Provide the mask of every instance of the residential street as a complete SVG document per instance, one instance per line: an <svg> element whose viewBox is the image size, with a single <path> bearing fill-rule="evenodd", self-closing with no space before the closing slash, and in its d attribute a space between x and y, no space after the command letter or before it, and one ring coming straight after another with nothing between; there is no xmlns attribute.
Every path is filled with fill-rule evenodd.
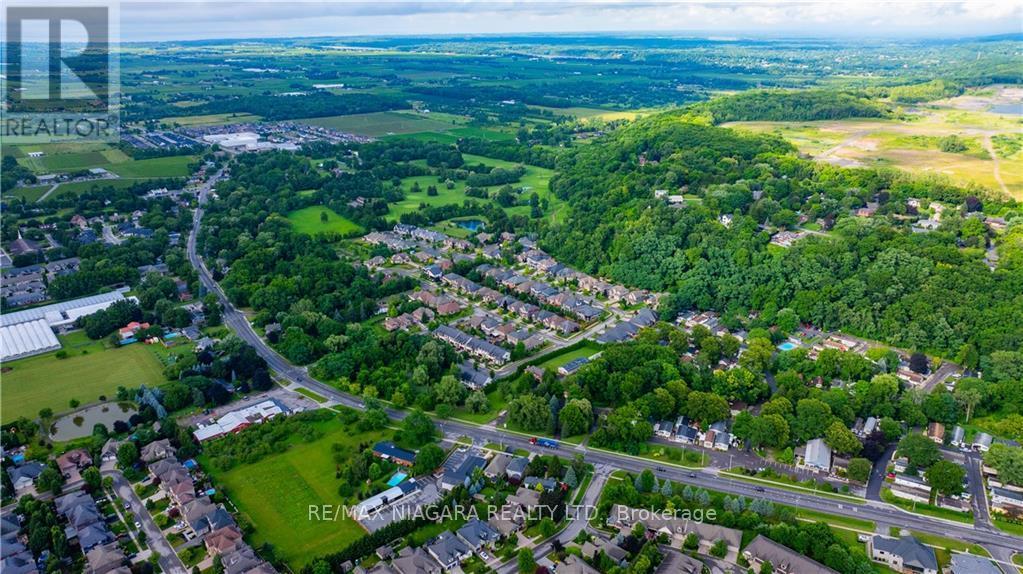
<svg viewBox="0 0 1023 574"><path fill-rule="evenodd" d="M131 511L142 525L142 529L146 535L146 542L152 550L159 555L159 564L163 572L171 574L187 574L188 571L177 555L172 545L168 542L131 486L120 471L105 469L102 474L113 479L115 491L121 500L129 503Z"/></svg>

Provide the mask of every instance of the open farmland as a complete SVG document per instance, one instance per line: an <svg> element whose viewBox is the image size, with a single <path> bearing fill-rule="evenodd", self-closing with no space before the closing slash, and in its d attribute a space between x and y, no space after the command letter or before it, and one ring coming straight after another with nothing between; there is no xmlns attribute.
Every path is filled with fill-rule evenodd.
<svg viewBox="0 0 1023 574"><path fill-rule="evenodd" d="M455 120L439 119L409 111L407 112L380 112L304 119L299 122L319 126L371 137L376 137L438 131L442 132L460 126Z"/></svg>
<svg viewBox="0 0 1023 574"><path fill-rule="evenodd" d="M859 119L800 122L735 122L724 125L740 130L779 135L793 143L800 151L833 164L850 167L893 167L917 173L943 176L960 185L978 185L993 191L1001 190L1017 198L1023 197L1023 170L1015 162L993 157L992 137L1017 133L1023 126L1023 119L1016 116L978 111L933 107L908 116L904 120ZM940 150L942 137L956 135L967 146L964 151L952 153Z"/></svg>

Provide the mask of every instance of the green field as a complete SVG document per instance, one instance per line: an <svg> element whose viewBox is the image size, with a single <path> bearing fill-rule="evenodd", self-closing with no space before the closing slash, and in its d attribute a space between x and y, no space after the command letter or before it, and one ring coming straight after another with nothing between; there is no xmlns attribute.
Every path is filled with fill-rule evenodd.
<svg viewBox="0 0 1023 574"><path fill-rule="evenodd" d="M440 178L433 175L409 177L402 179L402 189L406 195L402 201L391 204L388 219L396 220L403 214L417 211L421 205L438 206L455 204L460 205L468 199L479 201L488 201L470 197L465 194L466 185L464 181L454 181L453 189L447 189ZM542 199L547 199L550 205L546 215L555 220L561 218L567 205L550 192L549 184L553 171L548 169L527 165L520 181L510 185L523 190L520 197L526 198L534 192ZM488 166L510 168L520 164L512 162L470 154L462 154L466 164L483 164ZM530 209L527 204L506 208L508 214L529 215ZM428 196L426 190L429 185L437 186L437 196ZM417 182L422 191L417 193L412 192L411 188ZM491 192L496 191L500 186L492 186L485 189Z"/></svg>
<svg viewBox="0 0 1023 574"><path fill-rule="evenodd" d="M161 124L166 127L172 127L177 126L188 127L214 125L225 125L239 123L248 123L260 121L260 116L244 113L226 113L224 114L216 114L170 117L164 118L160 120Z"/></svg>
<svg viewBox="0 0 1023 574"><path fill-rule="evenodd" d="M164 382L161 362L145 345L136 344L121 348L108 348L105 342L89 340L82 331L59 337L68 356L63 359L56 358L58 351L5 363L0 384L2 411L0 418L5 423L19 416L35 417L42 408L51 408L55 413L67 410L71 399L76 399L85 404L96 401L100 395L113 396L118 386L158 385Z"/></svg>
<svg viewBox="0 0 1023 574"><path fill-rule="evenodd" d="M253 464L238 466L224 473L203 465L223 488L242 514L256 527L250 542L257 547L265 542L271 543L278 554L296 571L314 557L339 550L366 532L351 518L341 517L332 522L309 520L309 505L339 505L344 502L337 493L339 481L334 478L335 463L332 457L331 444L340 443L351 449L358 448L360 443L373 443L384 437L382 432L352 434L335 418L323 424L324 435L313 442L295 445L284 453L266 458Z"/></svg>
<svg viewBox="0 0 1023 574"><path fill-rule="evenodd" d="M372 137L376 137L438 131L445 131L459 126L456 120L444 120L410 111L404 112L380 112L304 119L299 122Z"/></svg>
<svg viewBox="0 0 1023 574"><path fill-rule="evenodd" d="M58 188L46 200L64 195L71 194L76 195L91 191L108 187L116 189L121 189L128 188L139 182L137 180L129 179L101 179L97 180L82 181L60 184Z"/></svg>
<svg viewBox="0 0 1023 574"><path fill-rule="evenodd" d="M573 360L580 358L587 358L600 351L600 347L597 343L587 340L584 345L579 348L573 350L556 356L544 361L538 365L540 368L555 370Z"/></svg>
<svg viewBox="0 0 1023 574"><path fill-rule="evenodd" d="M189 173L188 165L196 160L194 156L171 156L142 160L131 160L110 166L108 169L124 178L152 178L175 177L187 177Z"/></svg>
<svg viewBox="0 0 1023 574"><path fill-rule="evenodd" d="M312 206L288 213L287 217L297 232L312 235L319 233L336 233L346 237L363 233L364 228L326 207L320 206ZM321 220L321 213L327 213L327 222Z"/></svg>
<svg viewBox="0 0 1023 574"><path fill-rule="evenodd" d="M23 199L27 202L35 202L47 192L52 186L50 185L39 185L33 186L18 187L7 193L14 197Z"/></svg>

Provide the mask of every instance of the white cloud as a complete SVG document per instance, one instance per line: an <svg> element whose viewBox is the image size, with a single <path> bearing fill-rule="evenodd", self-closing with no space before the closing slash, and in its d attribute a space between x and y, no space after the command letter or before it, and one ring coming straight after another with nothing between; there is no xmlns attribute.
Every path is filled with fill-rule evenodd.
<svg viewBox="0 0 1023 574"><path fill-rule="evenodd" d="M122 38L127 41L182 39L378 35L476 34L572 32L645 31L703 34L711 33L793 35L817 37L896 36L969 36L1023 31L1023 0L966 0L950 2L875 1L809 2L625 2L616 0L583 2L527 1L484 2L463 1L455 2L347 2L343 1L295 2L255 0L248 2L121 2Z"/></svg>

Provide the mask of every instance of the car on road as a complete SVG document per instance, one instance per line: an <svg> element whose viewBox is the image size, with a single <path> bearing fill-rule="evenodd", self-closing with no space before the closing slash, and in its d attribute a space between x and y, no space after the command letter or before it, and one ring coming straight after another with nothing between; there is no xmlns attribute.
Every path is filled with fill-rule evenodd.
<svg viewBox="0 0 1023 574"><path fill-rule="evenodd" d="M691 472L687 475L691 478L696 478L697 476L698 475L694 472Z"/></svg>
<svg viewBox="0 0 1023 574"><path fill-rule="evenodd" d="M123 507L125 510L129 510L131 507L130 502L126 501L125 500Z"/></svg>
<svg viewBox="0 0 1023 574"><path fill-rule="evenodd" d="M753 489L757 492L763 493L764 491L765 493L765 488L760 486L758 486Z"/></svg>
<svg viewBox="0 0 1023 574"><path fill-rule="evenodd" d="M658 467L655 467L655 470L659 472L665 472L668 470L665 468L660 466L656 466Z"/></svg>
<svg viewBox="0 0 1023 574"><path fill-rule="evenodd" d="M869 535L865 534L858 534L857 538L859 542L865 542L869 541L870 537Z"/></svg>
<svg viewBox="0 0 1023 574"><path fill-rule="evenodd" d="M482 558L485 562L490 560L490 556L484 551L481 550L479 553L480 558Z"/></svg>
<svg viewBox="0 0 1023 574"><path fill-rule="evenodd" d="M136 521L135 520L134 525L136 529L141 529L142 526L140 521Z"/></svg>

